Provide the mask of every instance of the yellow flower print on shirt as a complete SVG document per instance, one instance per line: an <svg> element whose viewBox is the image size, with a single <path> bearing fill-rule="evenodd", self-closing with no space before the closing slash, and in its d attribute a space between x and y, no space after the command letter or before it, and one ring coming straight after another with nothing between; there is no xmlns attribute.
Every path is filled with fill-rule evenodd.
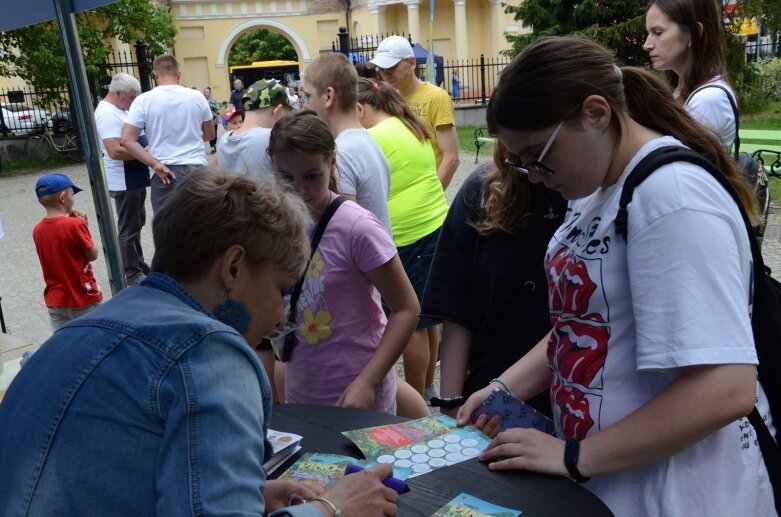
<svg viewBox="0 0 781 517"><path fill-rule="evenodd" d="M331 336L332 332L328 324L331 320L331 316L330 312L322 310L318 310L316 315L313 315L310 308L306 308L303 312L303 322L300 330L302 335L309 345L314 345Z"/></svg>
<svg viewBox="0 0 781 517"><path fill-rule="evenodd" d="M318 278L321 274L324 266L324 262L318 250L312 257L309 266L307 270L306 275L311 278Z"/></svg>

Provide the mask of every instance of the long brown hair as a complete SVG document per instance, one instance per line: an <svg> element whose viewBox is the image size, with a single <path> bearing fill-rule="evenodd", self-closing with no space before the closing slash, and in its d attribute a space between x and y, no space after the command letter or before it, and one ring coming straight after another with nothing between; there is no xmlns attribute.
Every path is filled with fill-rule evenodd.
<svg viewBox="0 0 781 517"><path fill-rule="evenodd" d="M409 106L398 91L386 82L368 78L358 77L358 102L370 106L374 109L399 118L415 135L421 142L430 137L424 123Z"/></svg>
<svg viewBox="0 0 781 517"><path fill-rule="evenodd" d="M590 95L600 95L609 103L611 110L610 128L617 146L622 134L621 117L629 116L640 124L664 135L672 136L711 161L725 173L747 212L755 223L757 216L756 199L733 158L729 156L718 138L694 120L672 96L664 82L649 72L635 67L617 68L612 53L590 40L567 37L548 37L536 41L515 58L503 72L488 104L487 119L489 131L495 135L500 127L517 131L535 131L565 121L579 120L582 102Z"/></svg>
<svg viewBox="0 0 781 517"><path fill-rule="evenodd" d="M482 213L480 219L470 223L480 235L487 236L500 231L510 233L523 226L527 221L530 196L528 177L511 170L506 164L507 150L498 139L495 144L493 157L492 170L485 175L482 182L480 193L480 206Z"/></svg>
<svg viewBox="0 0 781 517"><path fill-rule="evenodd" d="M691 54L691 65L683 77L678 77L676 73L669 70L664 72L670 87L680 87L680 98L685 99L691 91L719 74L723 80L730 82L725 59L725 35L722 24L722 10L720 1L712 0L651 0L647 7L656 6L682 30L691 36L691 45L688 50Z"/></svg>

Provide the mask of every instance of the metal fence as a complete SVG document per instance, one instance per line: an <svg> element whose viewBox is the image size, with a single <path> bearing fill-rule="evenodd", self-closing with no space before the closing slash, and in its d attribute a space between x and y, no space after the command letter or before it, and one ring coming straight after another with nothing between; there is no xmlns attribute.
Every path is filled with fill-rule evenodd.
<svg viewBox="0 0 781 517"><path fill-rule="evenodd" d="M762 58L781 57L781 40L774 42L767 39L763 42L753 41L746 41L744 45L745 47L747 61L752 62Z"/></svg>
<svg viewBox="0 0 781 517"><path fill-rule="evenodd" d="M20 88L0 89L0 135L7 137L26 137L41 132L47 127L53 129L55 133L62 134L66 132L73 126L72 122L70 92L68 88L57 88L42 90L37 90L29 86ZM134 52L118 51L109 54L96 73L87 74L94 106L106 95L112 76L120 72L128 73L139 79L143 92L152 88L152 58L147 55L143 43L136 43Z"/></svg>
<svg viewBox="0 0 781 517"><path fill-rule="evenodd" d="M486 58L482 53L479 59L457 60L444 61L441 67L437 64L434 71L436 84L447 90L456 104L466 103L471 104L486 104L494 87L498 82L500 73L511 61L506 58ZM427 80L428 71L426 63L417 66L416 73L421 80Z"/></svg>
<svg viewBox="0 0 781 517"><path fill-rule="evenodd" d="M441 56L435 56L434 77L432 82L445 89L457 104L466 103L478 103L485 104L498 80L500 72L509 64L510 60L504 57L491 57L487 58L481 54L480 59L443 60ZM382 40L392 34L376 35L368 35L352 37L345 32L340 32L338 42L332 42L332 51L337 52L343 52L356 65L367 62L373 58L377 47ZM418 64L416 68L416 76L422 80L429 80L428 67L422 54L418 59ZM414 46L411 35L402 33L405 38Z"/></svg>

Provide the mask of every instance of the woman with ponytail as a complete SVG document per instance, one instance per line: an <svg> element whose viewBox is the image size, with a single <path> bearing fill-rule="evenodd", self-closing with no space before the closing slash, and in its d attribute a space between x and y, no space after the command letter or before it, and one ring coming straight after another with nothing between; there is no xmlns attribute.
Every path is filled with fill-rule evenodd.
<svg viewBox="0 0 781 517"><path fill-rule="evenodd" d="M722 2L715 0L650 0L646 17L646 28L648 35L642 47L648 52L655 69L663 71L676 99L680 100L693 118L716 133L726 149L730 148L737 137L735 116L732 106L737 104L737 99L730 83L725 60L725 36L722 26Z"/></svg>
<svg viewBox="0 0 781 517"><path fill-rule="evenodd" d="M776 516L768 474L747 415L756 407L773 431L764 391L757 381L757 360L750 319L752 266L749 238L736 202L706 170L688 162L677 161L660 167L635 189L628 211L627 239L616 231L616 215L624 182L639 161L661 146L686 146L705 156L723 171L749 214L754 212L754 200L736 165L714 135L697 124L654 75L637 68L618 68L611 53L595 43L577 38L556 37L539 39L518 55L502 74L488 104L487 125L508 150L507 166L569 199L568 215L549 243L545 259L552 329L533 349L488 386L472 395L459 412L459 424L467 423L471 414L493 389L500 388L523 400L549 389L556 431L555 437L528 428L501 431L480 457L492 470L521 469L569 477L598 495L616 515L731 515ZM496 434L498 419L481 416L475 423L490 435Z"/></svg>
<svg viewBox="0 0 781 517"><path fill-rule="evenodd" d="M420 302L429 272L440 231L448 210L442 184L437 176L436 160L425 126L400 95L390 84L366 78L358 78L359 97L358 112L362 123L383 150L389 163L391 173L388 205L394 241L405 269ZM433 385L439 340L437 321L421 317L414 333L403 354L406 381L429 400L435 393Z"/></svg>

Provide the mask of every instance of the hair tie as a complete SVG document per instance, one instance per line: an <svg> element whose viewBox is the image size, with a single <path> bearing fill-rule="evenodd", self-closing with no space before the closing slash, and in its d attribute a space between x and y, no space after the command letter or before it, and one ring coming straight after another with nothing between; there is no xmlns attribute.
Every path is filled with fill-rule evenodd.
<svg viewBox="0 0 781 517"><path fill-rule="evenodd" d="M378 92L379 92L381 87L379 83L378 82L374 82L372 85L373 89Z"/></svg>
<svg viewBox="0 0 781 517"><path fill-rule="evenodd" d="M620 81L624 80L623 79L623 74L621 68L615 64L613 65L614 69L614 70Z"/></svg>

